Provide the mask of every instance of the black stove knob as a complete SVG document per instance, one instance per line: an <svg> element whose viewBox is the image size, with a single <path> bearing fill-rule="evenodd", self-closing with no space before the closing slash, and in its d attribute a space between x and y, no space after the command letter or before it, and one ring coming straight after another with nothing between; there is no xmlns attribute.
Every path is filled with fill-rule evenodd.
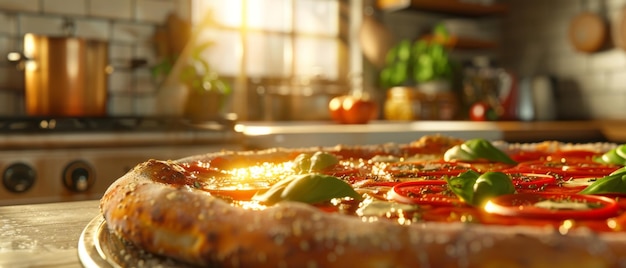
<svg viewBox="0 0 626 268"><path fill-rule="evenodd" d="M62 178L64 186L68 189L75 192L85 192L91 188L95 181L95 174L93 168L89 164L84 161L77 160L67 165L63 172Z"/></svg>
<svg viewBox="0 0 626 268"><path fill-rule="evenodd" d="M23 163L16 163L9 166L4 170L3 177L3 184L6 189L12 192L16 193L20 193L25 192L31 188L34 185L37 178L35 169L28 165Z"/></svg>

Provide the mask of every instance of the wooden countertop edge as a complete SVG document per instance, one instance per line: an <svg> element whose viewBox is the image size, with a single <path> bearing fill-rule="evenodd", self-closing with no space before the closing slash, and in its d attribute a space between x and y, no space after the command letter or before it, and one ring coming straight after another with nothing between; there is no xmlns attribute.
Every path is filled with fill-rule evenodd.
<svg viewBox="0 0 626 268"><path fill-rule="evenodd" d="M626 143L626 120L578 120L576 121L501 121L495 122L497 128L503 132L503 140L521 142L529 142L547 140L556 140L568 142L579 142L606 141L618 143Z"/></svg>

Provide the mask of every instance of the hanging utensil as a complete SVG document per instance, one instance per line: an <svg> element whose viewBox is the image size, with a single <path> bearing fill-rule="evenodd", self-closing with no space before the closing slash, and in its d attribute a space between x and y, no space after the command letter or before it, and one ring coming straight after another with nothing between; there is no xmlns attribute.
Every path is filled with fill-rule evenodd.
<svg viewBox="0 0 626 268"><path fill-rule="evenodd" d="M570 42L577 51L587 53L596 52L603 48L606 44L608 33L608 26L604 19L598 14L589 10L588 11L587 1L582 0L581 3L582 12L573 17L570 22L568 35Z"/></svg>
<svg viewBox="0 0 626 268"><path fill-rule="evenodd" d="M378 68L384 67L385 63L386 52L391 48L393 39L389 31L381 21L375 9L372 5L369 5L364 8L363 20L359 32L359 41L365 58Z"/></svg>

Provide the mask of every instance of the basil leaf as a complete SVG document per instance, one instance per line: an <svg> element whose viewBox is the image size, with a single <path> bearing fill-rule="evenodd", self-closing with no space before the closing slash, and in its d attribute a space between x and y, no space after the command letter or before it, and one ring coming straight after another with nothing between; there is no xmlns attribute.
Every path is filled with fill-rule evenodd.
<svg viewBox="0 0 626 268"><path fill-rule="evenodd" d="M607 152L603 154L598 158L594 159L598 162L606 164L626 165L626 159L622 157L618 154L617 149L625 145L622 145L618 147Z"/></svg>
<svg viewBox="0 0 626 268"><path fill-rule="evenodd" d="M322 171L339 163L339 159L335 155L325 152L319 151L311 155L312 154L303 153L297 156L294 160L294 171L298 174L302 174L313 173Z"/></svg>
<svg viewBox="0 0 626 268"><path fill-rule="evenodd" d="M311 167L311 156L310 154L302 153L297 156L294 160L294 171L298 174L308 173Z"/></svg>
<svg viewBox="0 0 626 268"><path fill-rule="evenodd" d="M444 152L444 161L451 161L455 160L468 161L472 161L478 159L478 156L474 155L473 152L466 150L462 150L464 149L460 145L456 145Z"/></svg>
<svg viewBox="0 0 626 268"><path fill-rule="evenodd" d="M257 192L252 198L252 200L261 202L269 204L273 204L278 202L282 200L281 196L283 192L287 185L298 177L290 176L278 182L268 189Z"/></svg>
<svg viewBox="0 0 626 268"><path fill-rule="evenodd" d="M515 192L514 186L509 176L501 172L487 172L482 175L474 171L467 171L456 177L452 177L447 180L450 190L456 194L464 202L474 206L481 206L488 200L493 197L507 194L511 194Z"/></svg>
<svg viewBox="0 0 626 268"><path fill-rule="evenodd" d="M469 140L462 144L462 147L465 151L465 147L466 148L479 158L485 159L496 162L500 162L508 164L516 164L517 162L513 160L505 153L500 150L494 146L488 141L481 138L476 139Z"/></svg>
<svg viewBox="0 0 626 268"><path fill-rule="evenodd" d="M610 175L599 179L578 193L581 194L595 194L618 193L626 193L626 172L621 172L615 173L615 172Z"/></svg>
<svg viewBox="0 0 626 268"><path fill-rule="evenodd" d="M472 161L480 159L488 160L494 162L500 162L508 164L516 164L517 162L511 159L507 154L503 152L486 140L481 138L469 140L460 145L455 146L451 148L444 153L444 160L447 161L455 160L468 161Z"/></svg>
<svg viewBox="0 0 626 268"><path fill-rule="evenodd" d="M314 173L312 172L317 172L322 171L339 163L339 160L335 155L325 152L318 151L311 156L310 160L311 164L309 172Z"/></svg>
<svg viewBox="0 0 626 268"><path fill-rule="evenodd" d="M515 193L515 188L509 176L501 172L486 172L479 177L476 181L473 188L474 195L472 201L473 205L481 206L489 200L490 198L506 194L511 194Z"/></svg>
<svg viewBox="0 0 626 268"><path fill-rule="evenodd" d="M455 177L450 177L446 179L446 180L451 191L457 195L461 200L467 203L471 204L473 199L473 189L474 185L480 174L472 170L462 173Z"/></svg>
<svg viewBox="0 0 626 268"><path fill-rule="evenodd" d="M282 200L297 201L312 204L330 200L334 198L350 197L360 201L362 198L348 183L336 177L322 174L306 174L304 175L300 175L287 185L281 195Z"/></svg>
<svg viewBox="0 0 626 268"><path fill-rule="evenodd" d="M623 167L618 169L609 174L610 175L614 175L620 173L626 172L626 166Z"/></svg>
<svg viewBox="0 0 626 268"><path fill-rule="evenodd" d="M270 205L283 201L295 201L313 204L337 198L349 197L362 201L362 197L346 182L336 177L327 175L310 173L310 174L293 175L280 181L267 190L258 193L251 199L257 201Z"/></svg>

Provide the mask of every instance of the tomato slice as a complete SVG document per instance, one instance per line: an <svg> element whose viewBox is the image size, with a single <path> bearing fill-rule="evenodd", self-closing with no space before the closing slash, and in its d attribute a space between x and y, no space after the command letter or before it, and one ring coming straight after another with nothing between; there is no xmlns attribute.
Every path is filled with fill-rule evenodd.
<svg viewBox="0 0 626 268"><path fill-rule="evenodd" d="M550 185L556 184L557 180L553 175L545 174L523 173L508 173L507 175L511 178L513 183L517 189L522 189L537 190L545 186Z"/></svg>
<svg viewBox="0 0 626 268"><path fill-rule="evenodd" d="M395 177L411 177L436 176L440 177L443 176L455 176L472 169L470 164L458 162L434 161L421 161L419 162L405 162L393 163L386 167L386 171Z"/></svg>
<svg viewBox="0 0 626 268"><path fill-rule="evenodd" d="M573 219L605 219L617 215L619 211L618 203L614 199L602 196L571 194L547 193L517 193L519 194L504 195L493 198L485 205L484 210L489 213L505 216L560 220Z"/></svg>
<svg viewBox="0 0 626 268"><path fill-rule="evenodd" d="M416 204L440 206L449 206L458 205L463 203L459 198L448 190L447 182L442 180L421 180L419 181L411 181L398 184L393 187L389 193L389 198L398 202L412 204Z"/></svg>
<svg viewBox="0 0 626 268"><path fill-rule="evenodd" d="M545 152L539 151L521 151L510 154L511 159L512 159L519 163L520 162L534 161L538 160L542 160L549 156L549 154Z"/></svg>
<svg viewBox="0 0 626 268"><path fill-rule="evenodd" d="M597 177L605 176L618 169L619 166L603 164L587 160L580 160L558 161L551 161L543 160L524 162L520 163L515 167L504 171L512 174L513 172L547 174L552 173L560 175L567 178L588 176Z"/></svg>
<svg viewBox="0 0 626 268"><path fill-rule="evenodd" d="M462 162L465 164L470 166L476 171L480 173L482 173L492 171L501 171L509 169L515 166L515 165L508 164L504 163L500 163L484 161L477 161L473 162Z"/></svg>
<svg viewBox="0 0 626 268"><path fill-rule="evenodd" d="M568 150L564 151L559 151L555 152L552 154L550 154L548 160L555 161L570 161L583 160L590 161L592 160L594 156L599 155L599 154L593 151L585 150Z"/></svg>

